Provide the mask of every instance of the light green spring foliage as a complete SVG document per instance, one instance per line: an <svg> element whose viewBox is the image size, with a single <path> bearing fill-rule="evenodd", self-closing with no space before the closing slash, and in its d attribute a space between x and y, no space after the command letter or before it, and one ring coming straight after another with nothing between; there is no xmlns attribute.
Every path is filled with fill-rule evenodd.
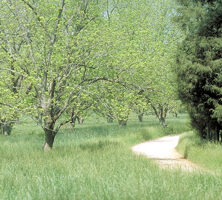
<svg viewBox="0 0 222 200"><path fill-rule="evenodd" d="M11 1L3 0L1 6L3 23L1 25L5 31L1 33L3 37L2 44L12 49L14 43L8 41L15 40L16 45L20 45L19 50L11 51L16 72L24 74L23 86L30 89L23 97L28 114L38 119L43 128L57 133L61 126L67 123L67 118L62 123L57 123L63 115L74 109L76 113L85 111L85 107L89 108L94 101L93 96L100 96L96 88L101 87L105 94L107 88L103 86L102 81L108 81L116 84L123 83L126 88L119 86L112 96L117 98L110 99L114 106L114 112L117 118L126 118L138 98L140 103L144 96L139 99L138 95L141 91L145 91L144 95L148 96L148 101L159 102L160 99L175 104L174 98L175 94L172 84L170 68L173 63L173 58L175 47L179 34L176 28L171 22L171 18L174 12L174 3L170 1L155 1L137 0L132 2L123 0L119 1L73 1L69 0L61 1L57 0L52 2L44 1ZM4 65L9 65L10 60L5 52L3 59ZM142 106L147 106L147 101ZM109 95L103 95L109 99Z"/></svg>
<svg viewBox="0 0 222 200"><path fill-rule="evenodd" d="M95 101L93 106L93 110L98 114L108 119L109 118L120 120L127 121L130 113L132 110L133 106L137 100L131 90L122 85L118 83L110 83L104 82L99 84L97 88L97 92L94 97Z"/></svg>
<svg viewBox="0 0 222 200"><path fill-rule="evenodd" d="M174 9L176 6L174 2L158 1L154 2L142 1L133 1L126 6L123 1L118 12L118 16L113 16L114 20L119 22L118 26L123 29L124 38L128 38L127 54L126 52L122 55L124 64L125 62L129 66L128 73L131 72L130 77L127 76L129 82L137 86L136 89L137 93L141 93L142 90L145 96L149 104L160 105L167 107L168 110L176 110L178 103L176 93L176 87L174 75L172 71L172 67L175 63L175 54L178 40L181 35L178 28L171 22L171 19L175 13ZM149 106L145 103L144 101L144 106Z"/></svg>
<svg viewBox="0 0 222 200"><path fill-rule="evenodd" d="M14 116L15 113L18 108L16 105L17 101L17 95L15 95L6 87L5 86L3 82L1 82L0 85L0 96L1 100L0 105L0 121L11 120L13 120Z"/></svg>
<svg viewBox="0 0 222 200"><path fill-rule="evenodd" d="M21 112L25 108L24 99L24 94L27 88L23 86L22 82L23 78L23 73L19 70L18 66L17 57L15 52L20 52L20 47L22 43L22 39L18 33L19 32L16 24L10 23L13 21L13 17L5 8L5 4L4 0L1 4L0 13L1 13L0 26L0 83L0 124L4 123L8 124L13 123L17 120Z"/></svg>
<svg viewBox="0 0 222 200"><path fill-rule="evenodd" d="M174 77L172 70L172 66L175 62L175 56L174 58L178 38L180 37L180 33L177 27L172 24L171 19L173 17L175 5L174 2L159 1L155 2L140 0L131 2L127 1L109 1L107 9L105 13L108 23L104 32L104 38L109 48L106 48L108 60L105 60L106 64L118 71L118 81L125 82L128 87L127 90L123 87L122 92L118 92L113 97L121 96L125 98L124 103L130 107L134 106L136 110L146 110L150 103L157 105L161 104L166 107L168 111L173 111L177 110L179 103L177 100L176 91L176 87ZM122 106L119 112L124 109L127 113L127 106ZM127 97L133 95L133 102L131 98L127 103Z"/></svg>
<svg viewBox="0 0 222 200"><path fill-rule="evenodd" d="M34 3L30 1L2 1L1 4L6 14L3 19L11 25L9 26L4 25L6 37L13 37L12 32L17 24L17 37L23 38L21 47L19 52L16 51L11 54L15 57L16 70L24 74L26 82L32 85L31 90L25 98L29 107L29 114L41 120L42 126L53 131L55 123L65 111L77 107L80 102L86 101L90 90L91 84L105 77L110 70L106 65L98 64L103 56L103 52L99 50L103 44L100 40L101 33L99 24L103 24L101 20L99 4L95 1L90 1L86 4L81 1L55 1L51 2L41 1ZM8 64L8 60L4 59L5 66ZM7 19L10 15L10 19L9 23ZM4 45L9 45L6 41Z"/></svg>
<svg viewBox="0 0 222 200"><path fill-rule="evenodd" d="M18 119L22 111L24 111L27 105L23 99L26 88L23 88L23 84L21 83L22 79L22 76L13 73L7 73L3 65L0 69L0 126L3 124L7 124L9 125L15 123Z"/></svg>

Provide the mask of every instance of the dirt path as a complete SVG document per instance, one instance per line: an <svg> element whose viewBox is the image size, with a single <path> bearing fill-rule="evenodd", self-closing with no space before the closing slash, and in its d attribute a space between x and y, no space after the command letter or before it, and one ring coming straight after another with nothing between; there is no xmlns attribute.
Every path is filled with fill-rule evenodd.
<svg viewBox="0 0 222 200"><path fill-rule="evenodd" d="M192 171L199 168L197 165L183 158L183 156L178 153L175 148L177 145L179 141L180 135L175 135L173 136L167 136L163 137L143 143L137 145L132 147L132 151L136 153L137 154L141 154L145 155L149 158L154 160L160 167L165 168L175 169L176 168L180 168L187 171Z"/></svg>

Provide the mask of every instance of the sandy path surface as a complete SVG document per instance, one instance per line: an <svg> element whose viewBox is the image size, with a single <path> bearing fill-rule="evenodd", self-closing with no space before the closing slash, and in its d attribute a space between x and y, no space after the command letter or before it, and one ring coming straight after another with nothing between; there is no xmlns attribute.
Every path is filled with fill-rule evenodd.
<svg viewBox="0 0 222 200"><path fill-rule="evenodd" d="M183 156L178 153L175 148L177 146L179 141L180 135L175 135L173 136L167 136L145 142L132 147L132 151L136 153L137 154L142 154L153 160L161 167L164 168L169 168L171 169L180 168L187 171L192 171L199 168L197 165L183 158Z"/></svg>

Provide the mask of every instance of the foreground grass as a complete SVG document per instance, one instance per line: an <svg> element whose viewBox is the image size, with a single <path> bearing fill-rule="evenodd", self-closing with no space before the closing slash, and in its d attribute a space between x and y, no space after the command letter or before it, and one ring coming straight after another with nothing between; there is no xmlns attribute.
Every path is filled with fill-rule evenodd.
<svg viewBox="0 0 222 200"><path fill-rule="evenodd" d="M75 131L71 130L67 127L62 130L56 139L54 150L47 153L43 153L40 148L43 141L43 136L40 129L29 121L25 121L17 125L11 137L0 137L0 150L1 154L0 165L0 199L6 200L17 199L48 199L52 200L75 199L119 199L162 199L166 200L179 199L220 199L222 182L220 176L213 176L209 174L195 173L187 173L179 171L172 172L160 169L143 156L137 156L132 154L130 147L134 144L149 139L165 135L189 130L185 122L186 118L182 117L177 119L170 119L168 129L162 129L154 119L148 117L141 125L132 117L127 128L119 128L116 124L109 125L105 124L103 120L97 119L89 120L86 124L77 127Z"/></svg>
<svg viewBox="0 0 222 200"><path fill-rule="evenodd" d="M222 174L222 145L219 143L211 142L203 140L197 135L192 132L183 135L180 140L177 148L179 152L183 154L184 156L185 157L194 162L205 168L206 168L218 174Z"/></svg>

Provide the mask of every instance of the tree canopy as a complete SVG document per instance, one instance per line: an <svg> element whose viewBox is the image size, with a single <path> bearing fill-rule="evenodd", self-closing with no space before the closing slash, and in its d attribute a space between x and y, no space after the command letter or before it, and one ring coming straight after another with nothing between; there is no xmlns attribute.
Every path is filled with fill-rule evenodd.
<svg viewBox="0 0 222 200"><path fill-rule="evenodd" d="M2 0L0 4L0 36L1 76L6 80L7 84L1 82L0 94L8 93L1 100L1 105L15 114L14 118L18 119L21 111L30 116L43 128L45 135L44 149L52 148L55 136L63 125L70 123L74 124L75 120L80 116L85 116L90 109L103 115L112 116L125 125L130 111L137 108L144 110L150 105L161 119L165 119L168 112L176 108L177 100L175 89L174 76L171 69L175 62L175 55L177 42L180 37L180 32L170 19L175 15L175 2L160 0L156 1L138 0L133 1L123 0L116 1L112 0L105 1L101 0L56 0L52 2L46 1L18 0ZM11 99L13 107L7 107L6 102Z"/></svg>

